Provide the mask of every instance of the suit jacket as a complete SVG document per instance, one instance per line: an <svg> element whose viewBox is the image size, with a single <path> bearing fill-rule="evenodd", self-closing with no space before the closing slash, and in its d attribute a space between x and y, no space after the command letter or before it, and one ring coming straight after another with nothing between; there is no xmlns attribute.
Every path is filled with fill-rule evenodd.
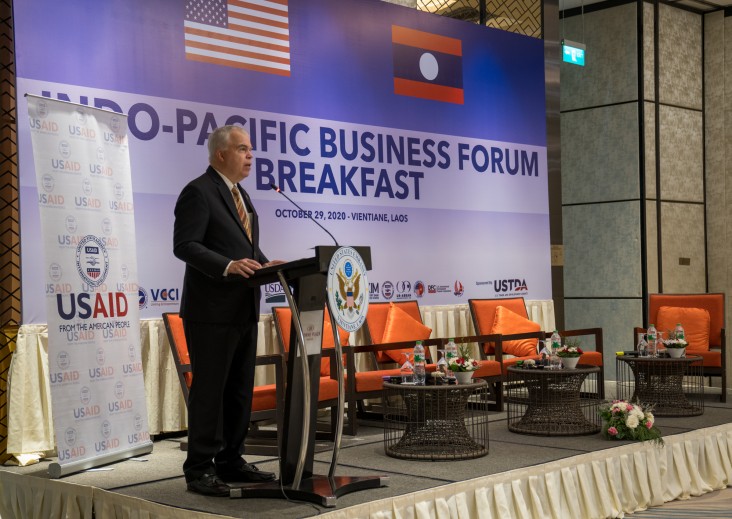
<svg viewBox="0 0 732 519"><path fill-rule="evenodd" d="M253 239L249 241L238 215L233 198L224 181L213 168L209 167L203 175L190 182L182 191L176 203L174 231L174 255L186 263L180 313L183 318L193 322L220 323L243 323L247 320L257 321L259 316L260 289L245 286L243 277L237 275L227 276L222 275L230 261L245 258L252 258L263 264L268 261L259 248L258 217L249 197L243 189L239 189L245 204L252 215L251 230Z"/></svg>

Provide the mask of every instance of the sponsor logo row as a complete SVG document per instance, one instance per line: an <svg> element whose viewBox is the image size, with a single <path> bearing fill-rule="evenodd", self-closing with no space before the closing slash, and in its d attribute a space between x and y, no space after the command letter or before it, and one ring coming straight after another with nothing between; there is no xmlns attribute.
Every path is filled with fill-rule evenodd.
<svg viewBox="0 0 732 519"><path fill-rule="evenodd" d="M426 283L420 280L414 282L407 280L393 281L369 282L369 301L383 301L417 299L433 294L451 294L456 297L463 297L465 290L462 280L456 279L450 284ZM488 287L496 297L514 296L515 295L524 296L528 294L528 285L525 278L509 278L480 281L475 281L475 287ZM282 286L278 283L273 283L263 286L265 302L270 304L285 303L286 300Z"/></svg>

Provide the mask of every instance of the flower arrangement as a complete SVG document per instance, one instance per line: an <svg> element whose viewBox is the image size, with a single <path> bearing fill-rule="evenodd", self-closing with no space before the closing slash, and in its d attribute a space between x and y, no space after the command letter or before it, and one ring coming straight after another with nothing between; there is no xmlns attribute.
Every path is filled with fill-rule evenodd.
<svg viewBox="0 0 732 519"><path fill-rule="evenodd" d="M472 358L470 349L467 344L460 344L458 347L458 356L450 360L449 369L454 372L468 372L477 370L480 366L477 360Z"/></svg>
<svg viewBox="0 0 732 519"><path fill-rule="evenodd" d="M584 352L579 346L574 346L566 345L561 348L557 350L557 355L560 357L577 357L581 356Z"/></svg>
<svg viewBox="0 0 732 519"><path fill-rule="evenodd" d="M632 404L624 400L616 400L600 405L599 411L603 421L603 431L606 438L611 439L624 440L651 441L659 445L663 444L660 430L654 425L655 419L650 408L645 409L638 403Z"/></svg>
<svg viewBox="0 0 732 519"><path fill-rule="evenodd" d="M685 348L689 345L685 339L668 339L663 341L665 348L671 348L678 349Z"/></svg>

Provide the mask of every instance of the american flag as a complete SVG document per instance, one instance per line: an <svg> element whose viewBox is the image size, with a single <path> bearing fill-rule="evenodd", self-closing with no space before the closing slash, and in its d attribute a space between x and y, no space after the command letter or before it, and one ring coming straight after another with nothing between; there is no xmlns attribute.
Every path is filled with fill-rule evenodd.
<svg viewBox="0 0 732 519"><path fill-rule="evenodd" d="M286 76L290 76L290 54L288 8L288 0L187 0L184 24L186 59L254 70Z"/></svg>

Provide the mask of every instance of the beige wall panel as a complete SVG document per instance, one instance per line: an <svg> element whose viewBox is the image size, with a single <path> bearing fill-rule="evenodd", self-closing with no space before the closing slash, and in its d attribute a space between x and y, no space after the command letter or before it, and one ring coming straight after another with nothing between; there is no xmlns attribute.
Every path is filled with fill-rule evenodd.
<svg viewBox="0 0 732 519"><path fill-rule="evenodd" d="M703 202L704 197L703 180L703 119L702 112L661 105L660 110L660 159L661 181L660 196L662 200L673 200Z"/></svg>
<svg viewBox="0 0 732 519"><path fill-rule="evenodd" d="M705 166L707 211L707 235L713 239L707 239L707 266L709 290L716 292L723 291L727 288L726 276L729 242L724 238L727 217L725 194L726 190L725 163L725 148L717 143L725 143L724 112L724 12L717 12L705 16L704 22L705 68L705 134L706 162Z"/></svg>
<svg viewBox="0 0 732 519"><path fill-rule="evenodd" d="M655 128L655 105L651 102L644 102L644 119L645 123L644 128L645 154L644 160L646 185L645 190L645 198L650 199L655 199L657 190L656 187L656 151Z"/></svg>
<svg viewBox="0 0 732 519"><path fill-rule="evenodd" d="M655 79L654 66L655 62L654 47L654 9L653 4L644 2L643 37L644 44L643 49L644 99L653 101L655 98Z"/></svg>
<svg viewBox="0 0 732 519"><path fill-rule="evenodd" d="M638 74L636 22L636 8L634 4L627 4L622 6L584 14L584 31L582 30L582 16L572 16L562 22L560 33L563 38L587 44L586 67L562 63L560 71L561 77L561 111L629 101L638 98L637 78Z"/></svg>
<svg viewBox="0 0 732 519"><path fill-rule="evenodd" d="M639 214L639 202L621 202L563 207L565 297L641 297L641 260Z"/></svg>
<svg viewBox="0 0 732 519"><path fill-rule="evenodd" d="M646 201L646 244L647 284L649 293L656 293L659 291L658 276L658 238L657 231L658 227L657 220L657 216L656 201Z"/></svg>
<svg viewBox="0 0 732 519"><path fill-rule="evenodd" d="M668 203L664 202L661 207L662 215L662 247L663 255L662 268L664 293L697 293L706 291L706 261L704 245L704 207L700 204ZM690 260L690 265L679 265L679 258L685 258Z"/></svg>
<svg viewBox="0 0 732 519"><path fill-rule="evenodd" d="M702 44L701 15L680 9L660 4L659 37L659 96L662 103L699 109L702 107Z"/></svg>
<svg viewBox="0 0 732 519"><path fill-rule="evenodd" d="M566 204L632 199L640 197L639 182L638 117L637 103L632 103L566 113L561 115L562 157L562 201Z"/></svg>
<svg viewBox="0 0 732 519"><path fill-rule="evenodd" d="M633 349L635 345L632 328L643 325L643 312L642 299L581 299L577 300L565 299L566 329L577 329L593 327L601 327L603 331L604 352L603 359L606 380L615 380L615 352Z"/></svg>

